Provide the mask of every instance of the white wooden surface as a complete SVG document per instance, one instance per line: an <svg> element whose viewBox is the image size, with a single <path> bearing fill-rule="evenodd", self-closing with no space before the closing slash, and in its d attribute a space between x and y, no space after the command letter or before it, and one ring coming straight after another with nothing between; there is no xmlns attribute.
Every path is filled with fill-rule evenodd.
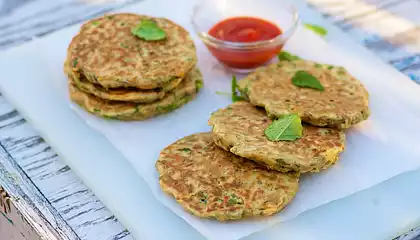
<svg viewBox="0 0 420 240"><path fill-rule="evenodd" d="M0 95L0 146L9 156L13 158L35 185L73 230L80 239L92 240L119 239L131 239L129 232L124 229L115 218L80 180L65 166L54 152L4 98ZM414 80L418 80L420 65L417 58L418 54L416 46L420 46L416 24L420 3L416 0L310 0L311 4L323 12L325 16L349 33L359 41L402 71L406 73ZM101 14L105 12L141 0L0 0L0 50L16 46L64 27ZM387 28L372 24L372 21L386 21ZM416 230L400 239L413 239L417 234ZM409 19L409 23L405 22L400 26L401 18ZM397 36L405 36L406 41L398 41ZM397 23L390 27L389 19ZM404 25L404 30L399 28ZM378 10L376 6L383 8Z"/></svg>
<svg viewBox="0 0 420 240"><path fill-rule="evenodd" d="M59 158L55 152L44 142L32 128L4 98L0 95L0 144L18 164L53 206L81 239L92 240L119 239L130 240L129 233L82 182L71 171ZM101 15L105 12L131 3L138 2L138 0L117 1L91 1L85 0L81 1L67 0L0 0L0 50L16 46L32 39L95 16Z"/></svg>

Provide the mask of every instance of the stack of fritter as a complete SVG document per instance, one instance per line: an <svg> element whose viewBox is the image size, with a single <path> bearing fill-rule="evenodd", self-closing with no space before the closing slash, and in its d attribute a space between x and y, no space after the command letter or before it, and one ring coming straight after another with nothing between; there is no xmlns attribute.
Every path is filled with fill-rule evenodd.
<svg viewBox="0 0 420 240"><path fill-rule="evenodd" d="M172 195L187 210L199 217L212 218L223 221L262 215L271 215L281 210L291 201L298 190L298 182L300 173L320 171L329 167L338 160L340 153L344 150L345 138L343 130L366 119L369 115L368 100L368 93L361 83L349 74L344 68L300 60L282 61L259 69L239 82L238 87L247 101L239 101L213 113L209 120L209 124L212 128L212 133L199 133L177 141L163 150L156 164L160 177L160 184L163 190Z"/></svg>
<svg viewBox="0 0 420 240"><path fill-rule="evenodd" d="M153 116L171 111L192 100L203 84L200 70L196 67L197 59L195 45L188 32L180 26L167 19L131 14L115 14L102 17L85 23L69 45L65 70L69 78L70 98L88 111L98 116L122 120L143 120Z"/></svg>

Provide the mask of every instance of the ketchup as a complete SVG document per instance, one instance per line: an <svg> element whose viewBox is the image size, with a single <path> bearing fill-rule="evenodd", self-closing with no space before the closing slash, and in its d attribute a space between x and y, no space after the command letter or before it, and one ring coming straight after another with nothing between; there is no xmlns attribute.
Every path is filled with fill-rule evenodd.
<svg viewBox="0 0 420 240"><path fill-rule="evenodd" d="M229 18L218 23L209 30L209 35L220 40L232 42L244 43L248 43L273 39L274 38L282 34L282 30L276 25L266 20L252 17L237 17L233 18ZM261 49L243 50L231 49L224 47L209 46L209 49L213 55L223 63L230 67L241 69L255 68L271 60L281 49L283 45L276 45L278 46L264 47L259 48Z"/></svg>

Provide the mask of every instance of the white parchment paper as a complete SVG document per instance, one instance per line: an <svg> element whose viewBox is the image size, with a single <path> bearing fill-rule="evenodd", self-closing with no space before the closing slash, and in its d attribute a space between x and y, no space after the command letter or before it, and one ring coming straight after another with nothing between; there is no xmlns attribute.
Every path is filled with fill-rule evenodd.
<svg viewBox="0 0 420 240"><path fill-rule="evenodd" d="M327 44L324 40L305 30L299 29L286 48L301 57L326 63L344 66L364 83L371 95L370 104L372 115L368 120L347 131L347 146L339 162L331 168L318 174L304 174L300 182L300 189L294 201L283 211L275 216L258 219L224 223L196 218L182 209L175 201L160 190L155 164L161 149L180 138L198 132L210 131L207 123L210 113L231 103L230 97L217 95L216 91L229 92L232 74L216 62L199 40L195 38L198 50L199 66L203 73L205 86L194 101L169 114L141 122L123 122L101 119L87 113L74 105L70 105L90 126L103 134L127 159L148 184L157 199L184 219L208 239L221 240L229 240L238 239L282 221L289 220L306 211L370 187L399 174L420 167L420 140L418 136L420 128L420 118L418 112L403 104L399 99L398 94L406 94L392 89L395 84L388 84L387 76L381 73L381 69L370 69L368 64L355 56L341 54L338 48ZM139 13L168 17L193 32L189 19L190 8L185 8L186 12L172 11L170 6L163 8L159 7L160 1L153 1L157 4L145 4ZM61 89L67 88L63 80ZM167 1L167 5L175 5Z"/></svg>

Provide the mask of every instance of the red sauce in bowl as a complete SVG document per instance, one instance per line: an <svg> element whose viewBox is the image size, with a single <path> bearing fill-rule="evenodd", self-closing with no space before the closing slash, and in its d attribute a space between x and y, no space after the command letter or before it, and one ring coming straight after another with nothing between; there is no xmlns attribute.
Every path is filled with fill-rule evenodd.
<svg viewBox="0 0 420 240"><path fill-rule="evenodd" d="M248 43L273 39L274 38L282 34L282 30L276 25L266 20L252 17L237 17L224 20L213 26L209 31L209 35L223 41L243 43ZM240 69L248 69L257 67L271 60L282 48L283 44L269 47L262 47L259 49L233 49L223 46L208 46L212 54L219 60L227 66Z"/></svg>

